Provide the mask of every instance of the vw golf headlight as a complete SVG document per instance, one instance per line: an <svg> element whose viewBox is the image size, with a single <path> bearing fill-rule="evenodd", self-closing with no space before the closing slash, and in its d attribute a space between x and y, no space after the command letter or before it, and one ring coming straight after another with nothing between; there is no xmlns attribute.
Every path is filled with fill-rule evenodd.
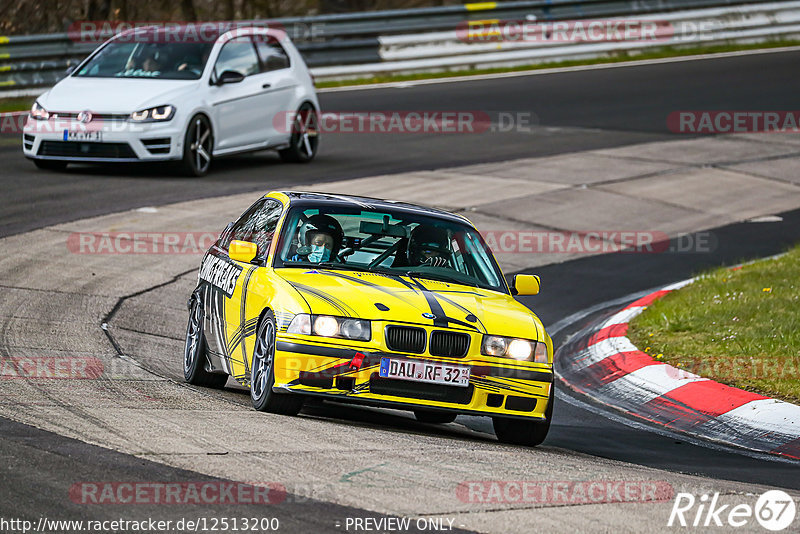
<svg viewBox="0 0 800 534"><path fill-rule="evenodd" d="M489 356L510 358L520 361L532 361L536 363L548 363L548 355L546 343L531 340L490 335L484 335L481 350L482 354Z"/></svg>
<svg viewBox="0 0 800 534"><path fill-rule="evenodd" d="M165 105L146 109L134 112L130 116L130 120L133 122L164 122L172 119L176 110L174 106L170 105Z"/></svg>
<svg viewBox="0 0 800 534"><path fill-rule="evenodd" d="M371 324L369 320L357 319L324 315L299 314L294 316L287 330L288 333L310 335L316 335L324 337L330 337L361 341L369 341L371 337Z"/></svg>
<svg viewBox="0 0 800 534"><path fill-rule="evenodd" d="M33 105L30 112L31 117L37 120L49 120L50 116L49 112L47 111L36 101Z"/></svg>

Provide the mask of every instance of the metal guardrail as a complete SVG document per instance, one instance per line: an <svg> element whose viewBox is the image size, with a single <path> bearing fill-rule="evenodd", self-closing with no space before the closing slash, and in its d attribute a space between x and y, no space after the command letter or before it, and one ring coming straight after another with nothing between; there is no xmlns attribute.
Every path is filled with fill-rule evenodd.
<svg viewBox="0 0 800 534"><path fill-rule="evenodd" d="M597 41L573 39L565 41L485 41L464 39L464 32L452 31L413 35L380 37L382 62L369 64L315 68L314 73L318 79L341 79L410 72L436 72L459 69L525 65L574 59L590 59L617 53L623 53L630 56L652 49L668 46L679 47L693 47L732 43L755 43L773 39L800 39L800 0L701 9L637 16L637 22L651 22L656 29L654 39L614 40Z"/></svg>
<svg viewBox="0 0 800 534"><path fill-rule="evenodd" d="M704 7L771 4L765 0L604 0L527 0L503 2L483 2L452 6L285 18L254 22L282 27L287 30L317 78L342 78L381 72L393 72L435 69L437 60L445 68L471 64L463 58L478 51L478 45L463 43L452 55L435 39L424 46L439 48L424 58L397 55L398 43L417 40L413 47L420 48L419 40L442 34L452 43L451 35L459 25L470 21L493 20L521 20L552 21L615 17L642 17L649 14L677 12ZM78 63L98 46L99 42L83 42L70 33L46 34L0 37L0 92L30 92L34 89L53 85L64 75L67 68ZM511 48L498 53L495 46L495 55L485 57L488 63L497 62L496 54L519 54L520 50ZM423 61L424 63L399 65L398 61ZM554 49L540 44L540 48Z"/></svg>

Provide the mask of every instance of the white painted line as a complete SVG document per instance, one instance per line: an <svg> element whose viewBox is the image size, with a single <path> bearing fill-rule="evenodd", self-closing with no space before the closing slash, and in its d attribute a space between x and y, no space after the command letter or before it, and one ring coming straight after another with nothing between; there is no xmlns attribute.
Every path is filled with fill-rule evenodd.
<svg viewBox="0 0 800 534"><path fill-rule="evenodd" d="M800 406L773 399L755 400L727 412L716 418L719 423L758 428L766 432L771 432L793 436L795 438L800 438Z"/></svg>
<svg viewBox="0 0 800 534"><path fill-rule="evenodd" d="M682 281L669 285L663 288L663 290L668 291L672 291L680 289L694 282L697 278L693 278L686 280Z"/></svg>
<svg viewBox="0 0 800 534"><path fill-rule="evenodd" d="M638 350L630 341L627 337L620 336L605 339L597 343L578 353L574 359L569 365L571 372L582 370L591 365L622 352L634 351Z"/></svg>
<svg viewBox="0 0 800 534"><path fill-rule="evenodd" d="M707 436L700 436L696 433L690 434L674 431L665 426L644 422L639 419L631 419L630 412L615 405L603 401L599 399L595 399L601 406L588 403L566 392L560 388L556 388L556 395L558 399L578 408L582 409L631 428L648 432L675 440L685 442L697 446L728 453L741 455L756 459L796 465L797 461L792 459L752 449L742 447L720 439L709 440ZM557 418L553 424L558 425Z"/></svg>
<svg viewBox="0 0 800 534"><path fill-rule="evenodd" d="M647 307L639 306L626 308L616 313L603 323L600 329L619 324L623 324L627 323L640 314Z"/></svg>
<svg viewBox="0 0 800 534"><path fill-rule="evenodd" d="M673 390L690 383L709 380L694 374L680 371L671 366L664 364L655 364L643 367L603 386L597 390L600 395L617 397L634 404L641 405L666 394Z"/></svg>

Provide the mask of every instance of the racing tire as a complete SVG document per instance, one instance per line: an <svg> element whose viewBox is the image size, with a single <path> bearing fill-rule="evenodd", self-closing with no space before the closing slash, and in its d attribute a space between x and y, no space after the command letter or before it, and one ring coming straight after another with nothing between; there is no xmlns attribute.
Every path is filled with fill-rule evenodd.
<svg viewBox="0 0 800 534"><path fill-rule="evenodd" d="M273 389L274 383L274 365L277 331L273 311L267 311L259 324L253 355L251 370L250 390L252 405L258 411L274 413L284 415L297 415L303 406L303 397L299 395L275 393Z"/></svg>
<svg viewBox="0 0 800 534"><path fill-rule="evenodd" d="M499 417L493 417L493 426L498 440L504 443L533 447L540 445L545 439L549 431L553 413L554 395L552 387L548 401L548 405L545 411L546 420L542 421L518 419Z"/></svg>
<svg viewBox="0 0 800 534"><path fill-rule="evenodd" d="M418 410L413 410L417 421L424 423L435 424L443 424L452 423L457 418L457 413L440 411Z"/></svg>
<svg viewBox="0 0 800 534"><path fill-rule="evenodd" d="M183 148L183 156L180 167L183 174L190 177L202 177L208 174L212 161L212 156L214 144L213 132L209 119L204 115L199 114L192 117L185 134Z"/></svg>
<svg viewBox="0 0 800 534"><path fill-rule="evenodd" d="M289 147L279 151L279 155L284 162L298 163L307 163L313 160L318 150L319 138L318 117L317 112L311 104L306 101L298 110L295 116L292 126L292 131Z"/></svg>
<svg viewBox="0 0 800 534"><path fill-rule="evenodd" d="M184 376L187 383L194 385L221 389L226 383L229 375L220 373L213 373L206 370L207 356L207 345L203 330L204 320L204 311L198 299L193 298L190 310L186 336L184 356Z"/></svg>
<svg viewBox="0 0 800 534"><path fill-rule="evenodd" d="M33 159L34 163L38 169L50 171L63 171L67 168L68 163L64 161L54 160L49 160Z"/></svg>

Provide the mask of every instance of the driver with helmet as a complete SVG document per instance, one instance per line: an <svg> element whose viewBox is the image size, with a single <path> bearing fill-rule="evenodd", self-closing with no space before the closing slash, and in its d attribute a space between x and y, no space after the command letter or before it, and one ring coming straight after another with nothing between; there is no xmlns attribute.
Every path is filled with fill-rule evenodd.
<svg viewBox="0 0 800 534"><path fill-rule="evenodd" d="M419 225L411 233L408 243L407 254L408 261L410 266L420 266L445 267L449 266L449 260L451 253L449 245L450 241L447 230L434 226L427 226Z"/></svg>
<svg viewBox="0 0 800 534"><path fill-rule="evenodd" d="M318 214L310 217L299 230L298 234L301 241L296 254L291 261L306 261L314 263L322 263L336 258L343 241L343 231L337 220L329 215Z"/></svg>

